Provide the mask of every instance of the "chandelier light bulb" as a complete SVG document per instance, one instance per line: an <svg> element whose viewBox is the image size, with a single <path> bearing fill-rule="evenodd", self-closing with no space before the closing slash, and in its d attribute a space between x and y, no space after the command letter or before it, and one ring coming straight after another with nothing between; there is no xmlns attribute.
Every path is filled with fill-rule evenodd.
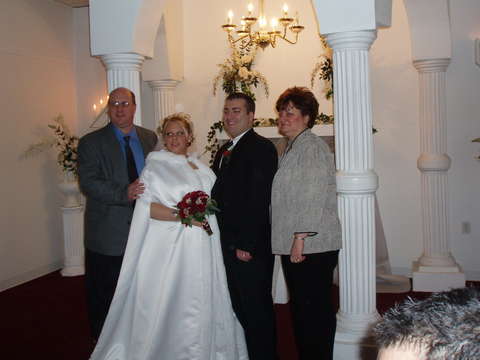
<svg viewBox="0 0 480 360"><path fill-rule="evenodd" d="M283 9L283 10L285 17L288 15L288 5L285 3L284 2Z"/></svg>
<svg viewBox="0 0 480 360"><path fill-rule="evenodd" d="M254 9L254 7L252 3L251 3L250 2L247 6L247 9L250 15L253 11Z"/></svg>
<svg viewBox="0 0 480 360"><path fill-rule="evenodd" d="M234 15L232 10L229 10L227 16L227 22L228 24L232 24L233 20L233 17Z"/></svg>

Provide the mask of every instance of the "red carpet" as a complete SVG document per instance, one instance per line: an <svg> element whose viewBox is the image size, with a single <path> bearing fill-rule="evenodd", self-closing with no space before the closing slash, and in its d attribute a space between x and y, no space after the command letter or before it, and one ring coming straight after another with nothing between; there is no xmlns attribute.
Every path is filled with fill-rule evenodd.
<svg viewBox="0 0 480 360"><path fill-rule="evenodd" d="M84 277L62 277L58 271L0 293L1 324L0 359L11 360L87 360L92 349L86 315L86 307L84 295ZM276 305L280 360L297 360L288 305ZM422 298L429 295L425 293L409 293L403 294L377 294L377 310L382 313L396 302L403 300L407 295L416 298ZM336 287L332 295L338 305L338 291Z"/></svg>

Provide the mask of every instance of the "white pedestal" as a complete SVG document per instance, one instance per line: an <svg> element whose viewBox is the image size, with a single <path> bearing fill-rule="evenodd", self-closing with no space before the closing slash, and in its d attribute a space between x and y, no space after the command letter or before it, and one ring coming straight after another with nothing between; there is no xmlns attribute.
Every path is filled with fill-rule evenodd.
<svg viewBox="0 0 480 360"><path fill-rule="evenodd" d="M428 292L434 292L445 291L454 288L464 287L466 280L465 274L457 264L453 266L435 266L429 267L421 265L416 260L412 266L413 291Z"/></svg>
<svg viewBox="0 0 480 360"><path fill-rule="evenodd" d="M76 207L62 207L61 209L63 214L64 242L64 266L61 272L61 276L76 276L85 274L84 259L83 230L83 206L78 206Z"/></svg>

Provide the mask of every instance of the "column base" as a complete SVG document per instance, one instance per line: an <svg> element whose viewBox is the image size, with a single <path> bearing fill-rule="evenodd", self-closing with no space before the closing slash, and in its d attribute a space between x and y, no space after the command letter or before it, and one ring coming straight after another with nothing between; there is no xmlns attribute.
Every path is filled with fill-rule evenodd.
<svg viewBox="0 0 480 360"><path fill-rule="evenodd" d="M429 266L419 265L418 261L414 261L412 264L412 269L413 291L426 292L436 292L448 290L453 288L464 287L466 282L466 278L464 273L458 264L451 266Z"/></svg>
<svg viewBox="0 0 480 360"><path fill-rule="evenodd" d="M337 331L335 339L334 352L334 360L374 360L377 358L377 354L378 350L372 338L368 337L359 338L358 336Z"/></svg>
<svg viewBox="0 0 480 360"><path fill-rule="evenodd" d="M67 266L63 268L60 272L62 276L67 277L78 276L83 275L85 274L85 270L84 266L83 266L77 265L79 266Z"/></svg>

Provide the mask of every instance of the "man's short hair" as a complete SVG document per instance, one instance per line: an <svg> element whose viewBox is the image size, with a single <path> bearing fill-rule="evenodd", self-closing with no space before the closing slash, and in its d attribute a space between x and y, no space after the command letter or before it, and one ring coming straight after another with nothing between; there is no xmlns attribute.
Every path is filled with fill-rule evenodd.
<svg viewBox="0 0 480 360"><path fill-rule="evenodd" d="M424 354L427 360L457 360L480 359L480 288L470 287L436 293L424 300L414 300L410 298L386 312L382 319L373 329L375 340L381 351L387 348L401 348L414 349L415 353Z"/></svg>
<svg viewBox="0 0 480 360"><path fill-rule="evenodd" d="M241 99L245 100L247 113L255 113L255 103L253 99L248 95L244 93L239 92L235 92L227 96L226 100L225 101L237 99Z"/></svg>

